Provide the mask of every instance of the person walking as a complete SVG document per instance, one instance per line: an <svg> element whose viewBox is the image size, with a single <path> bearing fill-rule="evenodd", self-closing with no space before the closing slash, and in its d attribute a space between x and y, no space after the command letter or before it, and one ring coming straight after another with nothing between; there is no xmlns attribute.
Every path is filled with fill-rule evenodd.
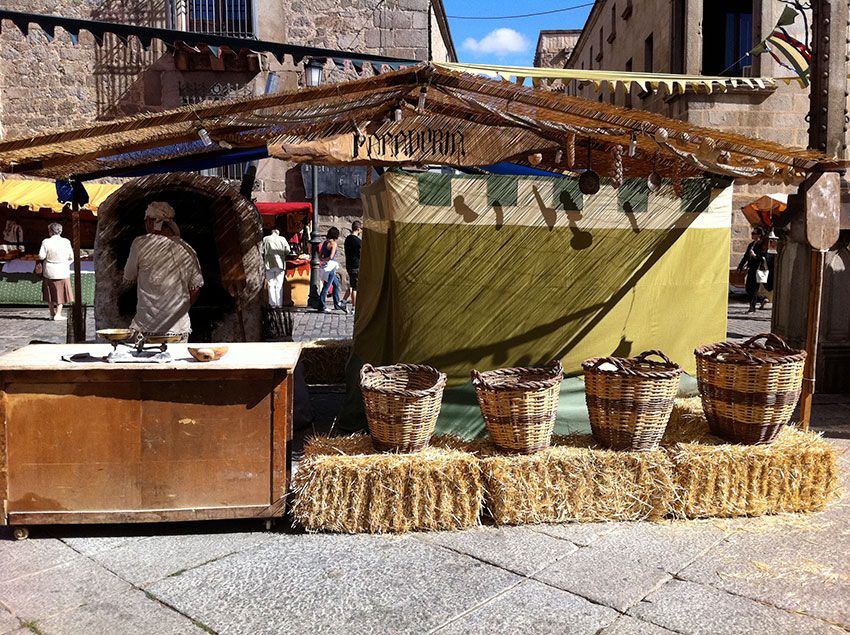
<svg viewBox="0 0 850 635"><path fill-rule="evenodd" d="M269 306L273 308L283 307L283 292L286 270L286 257L291 251L288 241L281 236L278 229L272 229L270 235L263 237L262 248L265 270L265 275L268 286L268 296Z"/></svg>
<svg viewBox="0 0 850 635"><path fill-rule="evenodd" d="M772 230L766 238L767 244L767 248L764 255L768 273L766 282L761 284L761 288L764 293L760 299L760 308L764 309L766 304L773 302L774 282L775 267L778 247L778 238Z"/></svg>
<svg viewBox="0 0 850 635"><path fill-rule="evenodd" d="M746 291L750 306L747 313L752 313L756 311L756 303L758 299L758 293L760 284L759 279L759 271L764 261L764 230L760 227L754 227L751 233L751 241L747 247L743 256L737 268L738 272L746 270Z"/></svg>
<svg viewBox="0 0 850 635"><path fill-rule="evenodd" d="M337 274L338 264L336 257L338 247L337 243L340 233L338 228L330 227L326 235L326 239L319 247L321 270L320 274L323 280L323 284L319 299L318 312L325 312L328 292L332 288L334 308L348 314L348 308L340 301L339 286L339 278Z"/></svg>
<svg viewBox="0 0 850 635"><path fill-rule="evenodd" d="M351 307L356 310L356 298L358 285L361 254L362 237L362 222L359 220L354 220L351 226L351 233L346 238L344 242L344 247L346 263L346 270L349 280L349 285L343 298L343 302L350 298Z"/></svg>
<svg viewBox="0 0 850 635"><path fill-rule="evenodd" d="M43 300L47 302L51 320L58 321L68 319L62 313L63 305L70 303L74 299L70 284L70 264L73 260L73 249L70 241L61 236L63 229L59 223L49 223L48 230L48 237L41 242L38 258L42 265L42 290Z"/></svg>

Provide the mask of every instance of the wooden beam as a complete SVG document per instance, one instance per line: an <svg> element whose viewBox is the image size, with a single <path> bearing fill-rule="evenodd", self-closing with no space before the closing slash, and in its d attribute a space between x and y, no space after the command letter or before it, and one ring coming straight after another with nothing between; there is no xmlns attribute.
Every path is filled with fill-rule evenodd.
<svg viewBox="0 0 850 635"><path fill-rule="evenodd" d="M75 343L85 342L85 329L83 307L81 267L80 245L81 241L79 203L76 190L76 181L72 198L72 238L74 281L74 304L72 308L73 330L73 339Z"/></svg>

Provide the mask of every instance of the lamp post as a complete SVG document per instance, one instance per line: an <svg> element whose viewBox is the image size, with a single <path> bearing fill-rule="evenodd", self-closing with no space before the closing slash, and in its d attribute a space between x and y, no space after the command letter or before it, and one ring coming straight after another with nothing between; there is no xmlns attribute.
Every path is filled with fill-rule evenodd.
<svg viewBox="0 0 850 635"><path fill-rule="evenodd" d="M312 230L310 242L312 246L311 258L310 288L307 305L318 309L319 301L319 271L320 267L319 248L321 241L319 233L319 214L318 205L319 201L318 182L318 171L316 165L311 165L312 199ZM319 60L311 59L305 63L305 82L308 87L315 87L321 84L323 73L323 65Z"/></svg>

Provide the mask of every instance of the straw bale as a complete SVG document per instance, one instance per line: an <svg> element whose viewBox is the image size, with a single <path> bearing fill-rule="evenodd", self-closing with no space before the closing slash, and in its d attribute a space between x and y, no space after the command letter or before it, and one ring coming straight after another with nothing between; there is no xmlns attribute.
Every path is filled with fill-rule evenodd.
<svg viewBox="0 0 850 635"><path fill-rule="evenodd" d="M804 432L789 426L784 428L770 445L739 445L726 443L710 434L698 400L678 403L670 422L665 439L673 464L676 493L671 511L674 516L688 518L751 516L789 512L806 512L822 510L836 496L839 476L836 450L816 433Z"/></svg>
<svg viewBox="0 0 850 635"><path fill-rule="evenodd" d="M316 340L303 343L300 359L304 367L305 377L307 384L346 384L345 367L351 354L352 340L348 339L340 340Z"/></svg>
<svg viewBox="0 0 850 635"><path fill-rule="evenodd" d="M478 524L484 496L479 463L473 455L453 448L464 447L458 439L434 437L430 448L411 454L376 453L368 434L337 438L317 437L308 442L294 482L293 514L295 521L311 531L331 531L347 533L399 533L417 530L447 530L467 528Z"/></svg>
<svg viewBox="0 0 850 635"><path fill-rule="evenodd" d="M574 521L631 521L661 518L669 510L673 497L672 464L667 453L662 449L646 452L621 452L599 448L588 434L553 438L553 446L531 455L499 455L490 444L480 444L477 448L480 454L489 511L498 524L550 523Z"/></svg>

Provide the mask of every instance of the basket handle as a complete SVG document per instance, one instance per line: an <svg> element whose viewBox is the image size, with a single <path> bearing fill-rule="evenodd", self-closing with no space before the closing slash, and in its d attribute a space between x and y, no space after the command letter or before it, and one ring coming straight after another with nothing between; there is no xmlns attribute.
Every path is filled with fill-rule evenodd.
<svg viewBox="0 0 850 635"><path fill-rule="evenodd" d="M472 384L475 387L481 386L485 383L479 371L475 369L470 372Z"/></svg>
<svg viewBox="0 0 850 635"><path fill-rule="evenodd" d="M652 363L658 363L647 359L648 357L655 356L660 358L668 365L674 366L675 365L669 358L666 354L659 350L653 349L652 350L648 350L641 353L634 358L636 361Z"/></svg>
<svg viewBox="0 0 850 635"><path fill-rule="evenodd" d="M360 374L360 380L361 386L368 375L375 372L375 368L370 364L366 363L361 367Z"/></svg>
<svg viewBox="0 0 850 635"><path fill-rule="evenodd" d="M553 360L546 364L544 368L550 369L555 376L559 375L563 376L563 368L562 364L560 360Z"/></svg>
<svg viewBox="0 0 850 635"><path fill-rule="evenodd" d="M782 338L775 334L771 333L762 333L748 339L741 343L741 347L746 348L754 348L758 340L765 339L765 347L770 345L784 352L795 352Z"/></svg>

